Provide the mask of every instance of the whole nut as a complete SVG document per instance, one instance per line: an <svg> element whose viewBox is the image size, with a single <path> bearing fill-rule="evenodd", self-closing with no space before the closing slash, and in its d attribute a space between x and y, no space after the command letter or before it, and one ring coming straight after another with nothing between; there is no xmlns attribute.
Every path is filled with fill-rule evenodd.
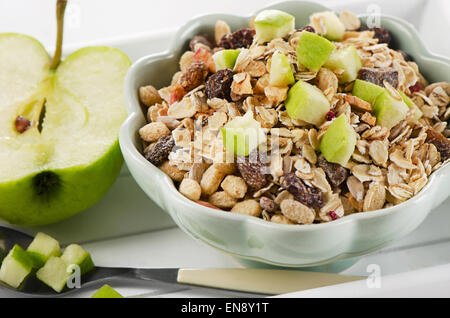
<svg viewBox="0 0 450 318"><path fill-rule="evenodd" d="M150 107L154 105L162 102L162 99L157 89L150 85L148 86L144 86L139 89L139 94L140 100L145 106Z"/></svg>

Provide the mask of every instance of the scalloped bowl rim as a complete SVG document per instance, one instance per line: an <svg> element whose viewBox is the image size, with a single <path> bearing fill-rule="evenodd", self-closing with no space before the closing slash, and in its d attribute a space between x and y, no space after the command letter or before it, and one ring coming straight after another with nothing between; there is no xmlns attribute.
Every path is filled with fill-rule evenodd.
<svg viewBox="0 0 450 318"><path fill-rule="evenodd" d="M137 93L132 89L132 80L135 73L142 65L150 61L156 61L165 59L169 59L173 56L179 45L178 41L187 28L193 24L199 22L206 17L219 17L222 19L229 17L243 19L250 19L254 14L248 16L244 16L227 14L207 14L195 17L178 29L168 50L161 53L151 54L147 56L143 57L133 64L128 73L125 82L125 92L126 104L129 115L122 126L120 134L120 142L123 152L128 154L133 161L139 166L139 169L150 169L152 173L156 173L155 177L160 177L172 196L177 202L172 204L181 204L187 207L194 208L196 213L200 213L220 219L230 219L256 225L263 228L276 229L291 232L306 232L321 229L340 227L342 224L357 222L363 220L377 218L381 218L402 209L411 207L419 200L429 192L437 181L443 174L450 173L450 163L446 164L430 176L427 184L421 192L409 200L401 204L389 208L363 213L357 213L349 215L332 222L308 225L288 225L271 223L258 218L243 215L228 213L217 213L217 210L200 205L184 197L176 188L172 180L163 172L158 168L148 162L134 145L132 134L126 132L142 111L141 106L137 103L128 98ZM442 56L431 53L426 47L423 41L413 26L404 20L390 15L382 15L383 18L392 20L404 26L418 41L418 47L421 51L420 54L429 58L440 60L450 63L450 59ZM320 6L320 4L307 1L283 1L256 11L256 12L281 5L291 4L300 5L303 3L308 3ZM245 256L226 251L228 253L233 254L246 259L257 260L272 264L279 264L257 257L253 257ZM222 251L222 249L202 240L209 245ZM342 258L342 253L336 257L333 257L333 260ZM344 255L354 255L352 252ZM374 247L373 251L379 248ZM360 17L365 17L365 15L360 15ZM322 263L328 263L328 260Z"/></svg>

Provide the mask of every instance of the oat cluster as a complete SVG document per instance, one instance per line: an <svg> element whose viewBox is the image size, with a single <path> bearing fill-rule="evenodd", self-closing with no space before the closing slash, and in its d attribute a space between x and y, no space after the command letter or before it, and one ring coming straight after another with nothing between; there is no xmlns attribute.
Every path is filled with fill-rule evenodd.
<svg viewBox="0 0 450 318"><path fill-rule="evenodd" d="M351 94L354 82L339 84L340 71L323 68L314 73L298 63L296 49L299 35L305 30L320 34L324 31L322 21L312 19L310 25L295 31L285 38L279 38L264 44L257 43L252 24L246 29L232 31L225 21L217 21L214 40L200 34L192 39L189 50L180 58L180 71L174 75L171 85L158 90L151 86L142 87L139 92L142 104L146 106L148 124L140 129L139 133L144 145L144 156L173 179L180 192L192 201L217 209L219 213L239 213L281 224L309 224L330 222L351 214L368 212L390 207L411 199L423 189L432 173L441 167L450 157L449 101L450 83L429 84L419 71L418 65L404 52L389 48L391 36L388 30L381 28L364 28L355 14L345 11L339 17L347 29L341 42L334 42L338 50L351 45L356 48L363 65L358 78L387 88L393 96L400 97L397 90L403 91L423 112L422 118L414 122L408 118L390 130L378 125L371 104ZM290 87L274 87L269 84L271 57L277 50L288 57L295 78L317 86L324 94L333 107L322 125L317 127L289 117L284 105ZM250 109L267 135L267 143L248 157L235 157L225 150L221 129L234 118L245 115ZM332 122L343 113L347 116L357 135L357 146L351 160L345 167L328 162L320 152L320 142ZM223 49L239 49L240 53L234 68L216 71L212 55Z"/></svg>

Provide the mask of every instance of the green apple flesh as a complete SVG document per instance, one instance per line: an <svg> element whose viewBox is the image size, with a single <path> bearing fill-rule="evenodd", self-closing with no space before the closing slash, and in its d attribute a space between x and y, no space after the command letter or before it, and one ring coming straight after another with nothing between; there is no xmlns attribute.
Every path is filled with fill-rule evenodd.
<svg viewBox="0 0 450 318"><path fill-rule="evenodd" d="M227 69L227 68L232 70L234 67L237 59L240 53L240 51L238 50L230 49L228 50L222 50L218 52L213 55L213 59L215 63L216 68L217 72L218 70Z"/></svg>
<svg viewBox="0 0 450 318"><path fill-rule="evenodd" d="M29 256L26 251L16 244L4 260L1 266L0 271L0 280L5 283L14 288L18 288L23 282L26 278L31 272L33 268L33 260Z"/></svg>
<svg viewBox="0 0 450 318"><path fill-rule="evenodd" d="M247 156L260 145L267 141L267 137L259 122L253 118L253 112L249 111L242 117L236 117L225 126L222 130L223 143L227 152L232 153L238 156Z"/></svg>
<svg viewBox="0 0 450 318"><path fill-rule="evenodd" d="M411 108L409 109L412 110L413 114L413 115L409 121L414 123L415 122L419 121L423 116L423 112L420 109L406 94L399 90L400 91L398 91L407 106Z"/></svg>
<svg viewBox="0 0 450 318"><path fill-rule="evenodd" d="M293 119L298 119L314 125L319 126L324 122L327 114L330 110L330 104L321 90L317 87L303 81L298 81L289 91L285 106L289 116Z"/></svg>
<svg viewBox="0 0 450 318"><path fill-rule="evenodd" d="M334 50L336 48L334 44L319 35L307 31L303 31L300 35L298 40L297 53L299 63L303 65L312 71L319 71L320 69L325 63L327 61Z"/></svg>
<svg viewBox="0 0 450 318"><path fill-rule="evenodd" d="M409 108L403 100L400 95L396 96L392 96L390 92L386 89L377 99L373 107L374 109L374 113L377 118L377 124L384 127L391 129L398 124L408 116Z"/></svg>
<svg viewBox="0 0 450 318"><path fill-rule="evenodd" d="M87 209L103 197L117 177L123 162L118 142L119 129L126 116L123 99L123 80L131 63L127 56L118 50L105 47L84 48L72 54L54 71L49 70L50 58L39 42L29 37L16 34L0 34L0 134L0 217L10 223L25 226L45 225L58 222ZM21 135L15 128L14 122L19 115L31 121L31 127ZM38 124L43 108L45 112L42 127Z"/></svg>
<svg viewBox="0 0 450 318"><path fill-rule="evenodd" d="M65 288L67 282L71 275L71 271L69 270L67 265L61 258L57 257L51 257L42 268L37 271L36 276L39 280L59 293Z"/></svg>
<svg viewBox="0 0 450 318"><path fill-rule="evenodd" d="M369 82L357 79L354 84L352 94L357 97L373 105L375 102L378 96L382 94L384 92L384 88Z"/></svg>
<svg viewBox="0 0 450 318"><path fill-rule="evenodd" d="M323 66L327 68L333 70L343 70L343 74L339 76L339 83L342 84L346 83L351 82L357 79L358 73L362 67L362 63L360 58L355 47L351 46L344 48L339 50L335 50Z"/></svg>
<svg viewBox="0 0 450 318"><path fill-rule="evenodd" d="M68 266L72 265L76 265L80 267L80 270L82 275L87 273L95 268L95 266L91 258L90 254L86 251L80 246L75 244L72 244L66 248L61 258Z"/></svg>
<svg viewBox="0 0 450 318"><path fill-rule="evenodd" d="M323 137L320 146L320 150L328 162L339 164L342 166L346 166L355 150L357 141L357 135L346 116L343 114L332 123Z"/></svg>
<svg viewBox="0 0 450 318"><path fill-rule="evenodd" d="M286 36L290 33L295 29L295 18L291 15L285 12L278 10L264 10L257 15L254 21L255 28L257 41L260 43L264 43L272 41L273 39L282 38Z"/></svg>
<svg viewBox="0 0 450 318"><path fill-rule="evenodd" d="M38 233L35 238L32 242L27 249L27 252L32 259L34 263L34 268L39 268L43 267L49 258L53 256L59 257L61 255L61 251L60 246L58 241L51 237L43 233Z"/></svg>
<svg viewBox="0 0 450 318"><path fill-rule="evenodd" d="M323 35L328 39L334 41L339 41L343 38L345 31L345 26L340 20L334 12L330 11L323 11L325 12L320 12L313 14L310 18L312 22L316 20L320 20L325 32Z"/></svg>
<svg viewBox="0 0 450 318"><path fill-rule="evenodd" d="M102 299L102 298L106 299L123 298L125 298L124 297L110 286L109 285L105 285L96 292L91 298L97 298Z"/></svg>
<svg viewBox="0 0 450 318"><path fill-rule="evenodd" d="M270 74L270 79L269 81L271 86L278 86L282 87L284 86L288 86L295 83L294 76L288 59L284 53L278 51L273 54L271 61Z"/></svg>

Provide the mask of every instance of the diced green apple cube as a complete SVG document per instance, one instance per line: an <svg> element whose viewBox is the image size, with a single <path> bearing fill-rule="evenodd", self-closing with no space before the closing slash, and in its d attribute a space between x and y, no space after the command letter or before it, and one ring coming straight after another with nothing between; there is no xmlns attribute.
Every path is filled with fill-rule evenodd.
<svg viewBox="0 0 450 318"><path fill-rule="evenodd" d="M420 109L406 94L399 90L399 93L408 107L412 110L414 114L412 118L408 121L412 122L416 122L423 117L423 113Z"/></svg>
<svg viewBox="0 0 450 318"><path fill-rule="evenodd" d="M59 243L57 240L43 233L38 233L33 241L29 246L27 250L28 253L34 262L34 268L39 268L43 267L49 258L53 256L57 257L61 255L61 251Z"/></svg>
<svg viewBox="0 0 450 318"><path fill-rule="evenodd" d="M288 86L295 83L294 75L293 74L290 63L286 55L278 51L273 54L271 62L270 73L270 79L269 81L271 86L278 86L282 87L284 86Z"/></svg>
<svg viewBox="0 0 450 318"><path fill-rule="evenodd" d="M360 58L355 47L351 46L334 51L323 66L332 70L343 70L343 74L339 76L339 80L340 84L351 82L357 79L358 73L362 67L362 63Z"/></svg>
<svg viewBox="0 0 450 318"><path fill-rule="evenodd" d="M320 21L321 26L323 26L324 32L324 36L328 39L334 41L339 41L343 38L345 31L345 27L344 25L334 12L330 11L323 11L325 12L320 12L313 14L310 18L312 26L315 24L315 21Z"/></svg>
<svg viewBox="0 0 450 318"><path fill-rule="evenodd" d="M27 253L27 252L17 245L16 244L3 261L0 270L0 280L5 283L14 288L18 288L23 282L31 272L33 268L33 261Z"/></svg>
<svg viewBox="0 0 450 318"><path fill-rule="evenodd" d="M267 137L259 122L254 119L253 112L249 111L245 116L235 118L231 121L221 130L223 139L223 143L227 152L232 153L238 156L247 156L260 145L267 141Z"/></svg>
<svg viewBox="0 0 450 318"><path fill-rule="evenodd" d="M299 63L303 65L312 71L319 71L320 69L325 63L329 58L332 53L335 49L335 45L323 37L314 33L307 31L303 31L300 35L298 40L297 53Z"/></svg>
<svg viewBox="0 0 450 318"><path fill-rule="evenodd" d="M319 126L324 122L327 114L330 110L330 104L329 102L321 90L317 87L303 81L298 81L289 91L285 106L289 116L293 119L298 119L314 125Z"/></svg>
<svg viewBox="0 0 450 318"><path fill-rule="evenodd" d="M96 292L91 298L108 299L120 298L124 298L124 297L110 286L109 285L105 285Z"/></svg>
<svg viewBox="0 0 450 318"><path fill-rule="evenodd" d="M75 265L79 266L82 275L94 269L95 266L89 253L80 246L75 244L72 244L66 248L61 258L68 266Z"/></svg>
<svg viewBox="0 0 450 318"><path fill-rule="evenodd" d="M357 97L373 105L375 102L378 96L382 94L384 92L384 88L369 82L357 79L354 84L352 94Z"/></svg>
<svg viewBox="0 0 450 318"><path fill-rule="evenodd" d="M408 116L409 108L403 100L403 99L399 93L398 96L392 96L390 92L386 88L383 93L378 97L373 107L374 109L374 113L377 118L377 124L384 127L391 129L398 124Z"/></svg>
<svg viewBox="0 0 450 318"><path fill-rule="evenodd" d="M36 275L39 280L59 293L65 288L67 282L71 275L71 271L68 268L66 262L59 257L51 257L42 268L37 271Z"/></svg>
<svg viewBox="0 0 450 318"><path fill-rule="evenodd" d="M332 123L323 137L320 146L320 150L328 162L339 164L342 166L346 166L355 151L357 140L357 135L354 129L351 125L347 117L343 114Z"/></svg>
<svg viewBox="0 0 450 318"><path fill-rule="evenodd" d="M227 68L232 70L234 67L237 59L241 51L232 49L227 49L229 50L222 50L218 52L217 52L213 55L213 59L215 63L216 68L217 72L218 70L227 69Z"/></svg>
<svg viewBox="0 0 450 318"><path fill-rule="evenodd" d="M257 15L254 21L255 28L256 32L256 38L259 43L264 43L272 41L273 39L282 38L286 36L290 33L295 29L295 20L294 16L282 11L278 10L264 10Z"/></svg>

